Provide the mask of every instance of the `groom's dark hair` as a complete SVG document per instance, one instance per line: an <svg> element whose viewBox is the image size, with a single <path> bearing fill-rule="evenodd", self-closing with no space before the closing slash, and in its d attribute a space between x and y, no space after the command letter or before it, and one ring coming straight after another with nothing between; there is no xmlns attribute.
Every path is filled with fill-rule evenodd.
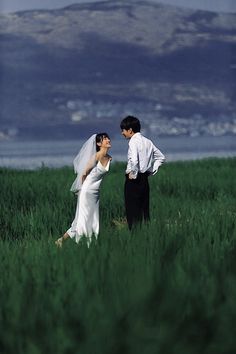
<svg viewBox="0 0 236 354"><path fill-rule="evenodd" d="M102 142L104 138L106 138L110 139L109 135L105 132L101 133L98 133L96 136L96 149L97 153L100 149L100 148L97 144L97 143L101 143Z"/></svg>
<svg viewBox="0 0 236 354"><path fill-rule="evenodd" d="M122 129L129 130L131 127L134 133L140 132L141 128L141 125L139 119L134 116L129 115L122 120L120 124L120 128Z"/></svg>

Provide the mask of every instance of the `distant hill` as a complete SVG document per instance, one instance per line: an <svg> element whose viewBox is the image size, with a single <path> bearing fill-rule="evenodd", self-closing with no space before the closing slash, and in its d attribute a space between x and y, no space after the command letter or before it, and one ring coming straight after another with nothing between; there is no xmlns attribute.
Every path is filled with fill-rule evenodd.
<svg viewBox="0 0 236 354"><path fill-rule="evenodd" d="M140 118L145 119L145 126L158 134L176 134L176 129L179 130L177 122L179 118L181 128L188 119L194 125L195 120L198 124L193 128L204 133L204 125L220 121L230 128L221 131L226 134L236 126L236 15L198 11L135 0L75 4L59 10L24 11L0 16L0 130L3 135L18 135L23 137L66 137L82 135L105 126L114 134L118 131L120 119L127 113L140 115ZM189 129L182 129L182 133L189 133ZM177 124L177 128L173 130L173 124Z"/></svg>

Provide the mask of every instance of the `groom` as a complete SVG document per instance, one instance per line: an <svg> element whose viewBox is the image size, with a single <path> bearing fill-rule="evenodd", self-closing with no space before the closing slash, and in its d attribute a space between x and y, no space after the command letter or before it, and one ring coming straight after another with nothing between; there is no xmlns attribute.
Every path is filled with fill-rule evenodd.
<svg viewBox="0 0 236 354"><path fill-rule="evenodd" d="M145 221L149 220L149 187L148 176L156 173L161 164L165 161L165 157L160 151L152 142L152 141L143 136L140 132L141 126L139 119L133 116L128 116L120 122L121 134L127 139L129 139L128 160L126 171L126 177L124 189L125 201L126 216L129 228L131 230L133 225Z"/></svg>

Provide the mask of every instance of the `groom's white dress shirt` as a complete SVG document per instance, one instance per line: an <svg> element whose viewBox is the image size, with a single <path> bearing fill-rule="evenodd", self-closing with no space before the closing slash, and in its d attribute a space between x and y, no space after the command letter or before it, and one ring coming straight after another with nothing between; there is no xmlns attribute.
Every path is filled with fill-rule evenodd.
<svg viewBox="0 0 236 354"><path fill-rule="evenodd" d="M145 137L139 132L133 135L130 139L129 143L128 156L128 161L126 170L126 174L130 173L132 178L137 178L138 172L143 173L148 172L153 175L156 173L161 164L165 161L165 157L157 147L153 143L151 140Z"/></svg>

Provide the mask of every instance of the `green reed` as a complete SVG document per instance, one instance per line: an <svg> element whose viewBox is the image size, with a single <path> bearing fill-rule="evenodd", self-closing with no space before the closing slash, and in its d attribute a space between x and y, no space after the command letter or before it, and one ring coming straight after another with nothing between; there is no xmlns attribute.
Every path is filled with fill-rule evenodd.
<svg viewBox="0 0 236 354"><path fill-rule="evenodd" d="M113 164L101 187L100 214L100 236L88 248L85 239L78 246L70 239L60 250L55 247L54 242L69 226L74 217L76 198L68 191L74 178L72 170L68 168L55 170L44 168L34 171L0 170L1 190L1 225L0 256L2 269L0 280L0 353L34 354L43 353L117 354L122 353L227 354L236 351L236 343L233 333L236 317L236 208L235 159L208 159L200 161L165 164L155 177L150 178L151 192L151 222L130 233L126 226L116 227L113 222L124 216L123 188L125 164L119 163Z"/></svg>

